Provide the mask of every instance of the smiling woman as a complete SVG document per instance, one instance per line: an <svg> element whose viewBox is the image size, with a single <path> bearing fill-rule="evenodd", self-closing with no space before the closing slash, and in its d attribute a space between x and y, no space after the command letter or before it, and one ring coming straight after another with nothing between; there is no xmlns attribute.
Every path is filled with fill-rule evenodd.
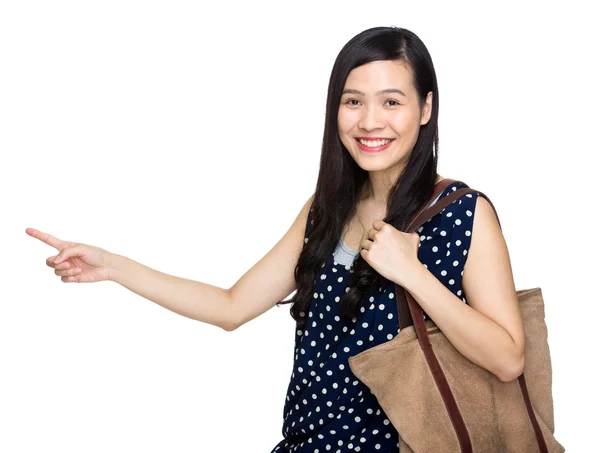
<svg viewBox="0 0 600 453"><path fill-rule="evenodd" d="M349 366L350 358L393 339L400 331L395 290L396 284L411 292L424 311L424 318L433 320L461 354L502 381L512 381L523 372L524 360L524 331L506 245L494 213L489 203L477 191L461 196L419 228L418 233L406 234L412 218L421 210L468 185L460 181L450 181L432 202L432 197L442 178L437 174L438 122L438 89L433 63L424 43L410 30L392 27L376 27L358 34L343 47L334 64L330 79L319 178L306 221L304 242L294 273L297 291L294 297L280 304L291 303L290 313L297 323L294 365L284 407L283 439L271 452L303 452L340 451L340 447L358 451L398 452L400 444L398 433L369 387L355 376Z"/></svg>

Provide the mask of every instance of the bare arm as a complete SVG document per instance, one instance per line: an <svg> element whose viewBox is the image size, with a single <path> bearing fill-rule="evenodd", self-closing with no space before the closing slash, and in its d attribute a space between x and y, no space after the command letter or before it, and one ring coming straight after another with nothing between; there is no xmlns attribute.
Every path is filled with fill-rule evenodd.
<svg viewBox="0 0 600 453"><path fill-rule="evenodd" d="M231 330L231 299L228 290L208 284L170 275L153 269L124 256L113 254L110 258L110 266L109 278L135 293L164 307L178 314L222 328L227 331Z"/></svg>
<svg viewBox="0 0 600 453"><path fill-rule="evenodd" d="M112 254L110 258L110 280L115 281L135 293L181 315L217 326L229 331L233 330L263 313L285 298L295 290L294 270L304 241L305 226L309 209L312 202L312 195L304 206L287 232L271 250L249 270L229 289L220 288L209 284L169 275L150 268L123 256Z"/></svg>

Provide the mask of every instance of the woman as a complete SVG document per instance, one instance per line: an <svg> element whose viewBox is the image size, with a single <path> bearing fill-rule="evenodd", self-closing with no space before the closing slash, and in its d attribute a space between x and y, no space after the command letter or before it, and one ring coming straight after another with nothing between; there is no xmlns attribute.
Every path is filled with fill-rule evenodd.
<svg viewBox="0 0 600 453"><path fill-rule="evenodd" d="M404 234L409 218L431 198L436 183L444 179L437 174L438 126L438 94L436 77L430 55L421 40L409 30L392 27L376 27L358 34L345 45L335 61L329 84L321 164L315 193L307 200L289 230L273 248L229 289L163 274L127 258L93 246L62 241L31 228L26 232L54 247L61 253L46 262L64 282L88 282L111 280L181 315L233 330L279 304L292 303L290 313L296 322L295 361L284 407L283 439L271 452L324 452L329 451L398 452L398 435L372 393L349 371L348 358L394 337L399 331L395 293L395 283L407 289L460 353L506 382L520 376L524 365L524 333L507 247L491 205L482 197L466 193L413 234ZM464 185L456 181L438 196L438 200ZM293 299L283 302L296 289Z"/></svg>

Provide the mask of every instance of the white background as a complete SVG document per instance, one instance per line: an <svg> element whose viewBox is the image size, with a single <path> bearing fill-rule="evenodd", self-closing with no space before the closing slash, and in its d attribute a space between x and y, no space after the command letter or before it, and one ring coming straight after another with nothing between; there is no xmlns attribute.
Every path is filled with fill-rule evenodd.
<svg viewBox="0 0 600 453"><path fill-rule="evenodd" d="M287 306L273 309L232 333L179 316L113 283L65 284L44 262L57 251L24 233L29 226L63 239L96 245L167 273L229 288L281 238L316 185L328 81L335 57L347 40L368 27L394 25L412 30L424 41L434 59L440 90L440 175L463 181L490 196L500 216L518 289L542 287L553 363L556 436L569 452L596 451L599 398L592 367L598 355L598 237L596 176L598 103L597 30L591 2L530 3L390 2L218 2L210 4L191 1L2 1L0 9L0 174L2 255L0 259L0 452L269 452L280 440L285 395L292 370L294 325Z"/></svg>

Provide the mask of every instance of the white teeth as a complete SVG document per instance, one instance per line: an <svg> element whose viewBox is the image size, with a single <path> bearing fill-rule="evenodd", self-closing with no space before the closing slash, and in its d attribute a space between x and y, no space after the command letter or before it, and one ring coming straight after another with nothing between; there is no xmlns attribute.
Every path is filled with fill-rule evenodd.
<svg viewBox="0 0 600 453"><path fill-rule="evenodd" d="M380 140L367 140L359 139L360 143L365 146L370 147L375 147L382 146L390 142L391 141L390 139Z"/></svg>

